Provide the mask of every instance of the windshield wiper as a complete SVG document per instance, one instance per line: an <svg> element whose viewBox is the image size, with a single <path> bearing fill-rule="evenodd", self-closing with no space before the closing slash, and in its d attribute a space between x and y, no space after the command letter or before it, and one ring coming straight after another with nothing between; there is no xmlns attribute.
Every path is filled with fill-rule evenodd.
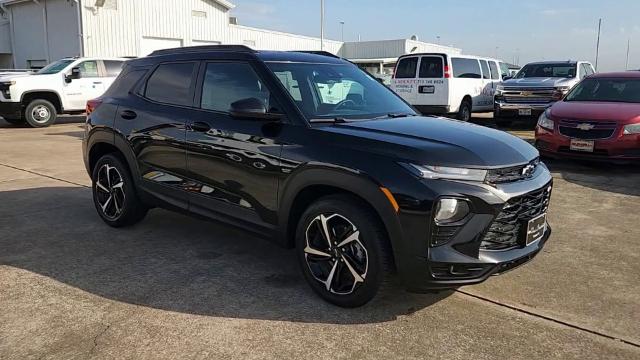
<svg viewBox="0 0 640 360"><path fill-rule="evenodd" d="M419 116L415 114L403 113L390 113L385 115L373 118L375 120L379 119L392 118L400 118L417 116Z"/></svg>
<svg viewBox="0 0 640 360"><path fill-rule="evenodd" d="M336 117L334 118L330 118L322 119L324 118L312 119L308 121L311 123L346 123L347 121L345 118L341 117Z"/></svg>

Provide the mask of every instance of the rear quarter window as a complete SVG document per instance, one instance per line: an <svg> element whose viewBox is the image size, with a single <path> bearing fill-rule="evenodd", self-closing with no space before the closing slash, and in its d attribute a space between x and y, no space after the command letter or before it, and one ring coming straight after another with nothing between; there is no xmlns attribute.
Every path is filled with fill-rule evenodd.
<svg viewBox="0 0 640 360"><path fill-rule="evenodd" d="M461 78L480 79L482 78L479 61L474 59L458 58L452 58L453 76L456 78Z"/></svg>
<svg viewBox="0 0 640 360"><path fill-rule="evenodd" d="M416 73L418 62L419 57L407 57L409 58L404 58L399 61L396 69L395 78L416 78Z"/></svg>
<svg viewBox="0 0 640 360"><path fill-rule="evenodd" d="M442 57L422 57L420 62L419 73L419 78L441 78L444 76L443 61Z"/></svg>
<svg viewBox="0 0 640 360"><path fill-rule="evenodd" d="M147 71L146 69L135 69L130 71L122 72L114 82L105 93L105 96L113 96L111 97L119 96L119 97L128 95L128 94L138 82L145 75Z"/></svg>

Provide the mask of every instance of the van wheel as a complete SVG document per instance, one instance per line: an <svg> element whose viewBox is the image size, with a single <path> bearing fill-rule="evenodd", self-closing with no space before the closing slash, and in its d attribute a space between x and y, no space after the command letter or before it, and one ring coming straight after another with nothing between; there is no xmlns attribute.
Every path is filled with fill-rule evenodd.
<svg viewBox="0 0 640 360"><path fill-rule="evenodd" d="M50 102L46 100L41 99L37 99L30 102L26 107L24 117L28 125L35 128L38 127L47 127L53 124L57 117L57 111L54 105Z"/></svg>
<svg viewBox="0 0 640 360"><path fill-rule="evenodd" d="M465 99L464 99L461 104L457 115L457 119L463 121L470 121L472 116L472 104L469 100Z"/></svg>
<svg viewBox="0 0 640 360"><path fill-rule="evenodd" d="M392 267L392 258L387 236L378 218L364 205L354 198L343 195L333 195L322 198L311 205L303 214L298 224L296 234L296 253L306 281L317 294L325 300L338 306L351 308L362 306L374 298L388 281Z"/></svg>

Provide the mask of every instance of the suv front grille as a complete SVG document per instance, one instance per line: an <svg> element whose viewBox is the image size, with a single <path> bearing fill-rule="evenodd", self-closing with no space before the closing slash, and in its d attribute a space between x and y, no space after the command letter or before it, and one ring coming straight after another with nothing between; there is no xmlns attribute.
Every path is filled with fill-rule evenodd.
<svg viewBox="0 0 640 360"><path fill-rule="evenodd" d="M599 139L606 139L612 137L617 127L617 123L614 121L600 122L573 120L561 120L559 124L559 131L562 135L573 138L592 140Z"/></svg>
<svg viewBox="0 0 640 360"><path fill-rule="evenodd" d="M502 95L506 103L515 103L538 104L546 104L554 101L554 96L556 92L556 88L520 88L508 87L503 90Z"/></svg>
<svg viewBox="0 0 640 360"><path fill-rule="evenodd" d="M537 158L527 164L504 168L495 169L489 170L485 181L490 184L496 184L513 182L527 179L531 177L536 170L540 163L540 159Z"/></svg>
<svg viewBox="0 0 640 360"><path fill-rule="evenodd" d="M484 237L480 247L481 250L506 250L522 246L524 246L525 237L521 235L522 230L528 221L544 213L548 210L552 187L550 182L543 188L509 200L491 224Z"/></svg>

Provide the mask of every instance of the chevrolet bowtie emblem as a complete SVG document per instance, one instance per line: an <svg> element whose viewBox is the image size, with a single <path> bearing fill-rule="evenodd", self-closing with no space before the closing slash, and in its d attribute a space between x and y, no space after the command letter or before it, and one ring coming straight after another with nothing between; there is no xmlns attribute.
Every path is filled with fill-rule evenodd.
<svg viewBox="0 0 640 360"><path fill-rule="evenodd" d="M588 123L582 123L575 126L579 129L585 131L592 130L596 126Z"/></svg>

